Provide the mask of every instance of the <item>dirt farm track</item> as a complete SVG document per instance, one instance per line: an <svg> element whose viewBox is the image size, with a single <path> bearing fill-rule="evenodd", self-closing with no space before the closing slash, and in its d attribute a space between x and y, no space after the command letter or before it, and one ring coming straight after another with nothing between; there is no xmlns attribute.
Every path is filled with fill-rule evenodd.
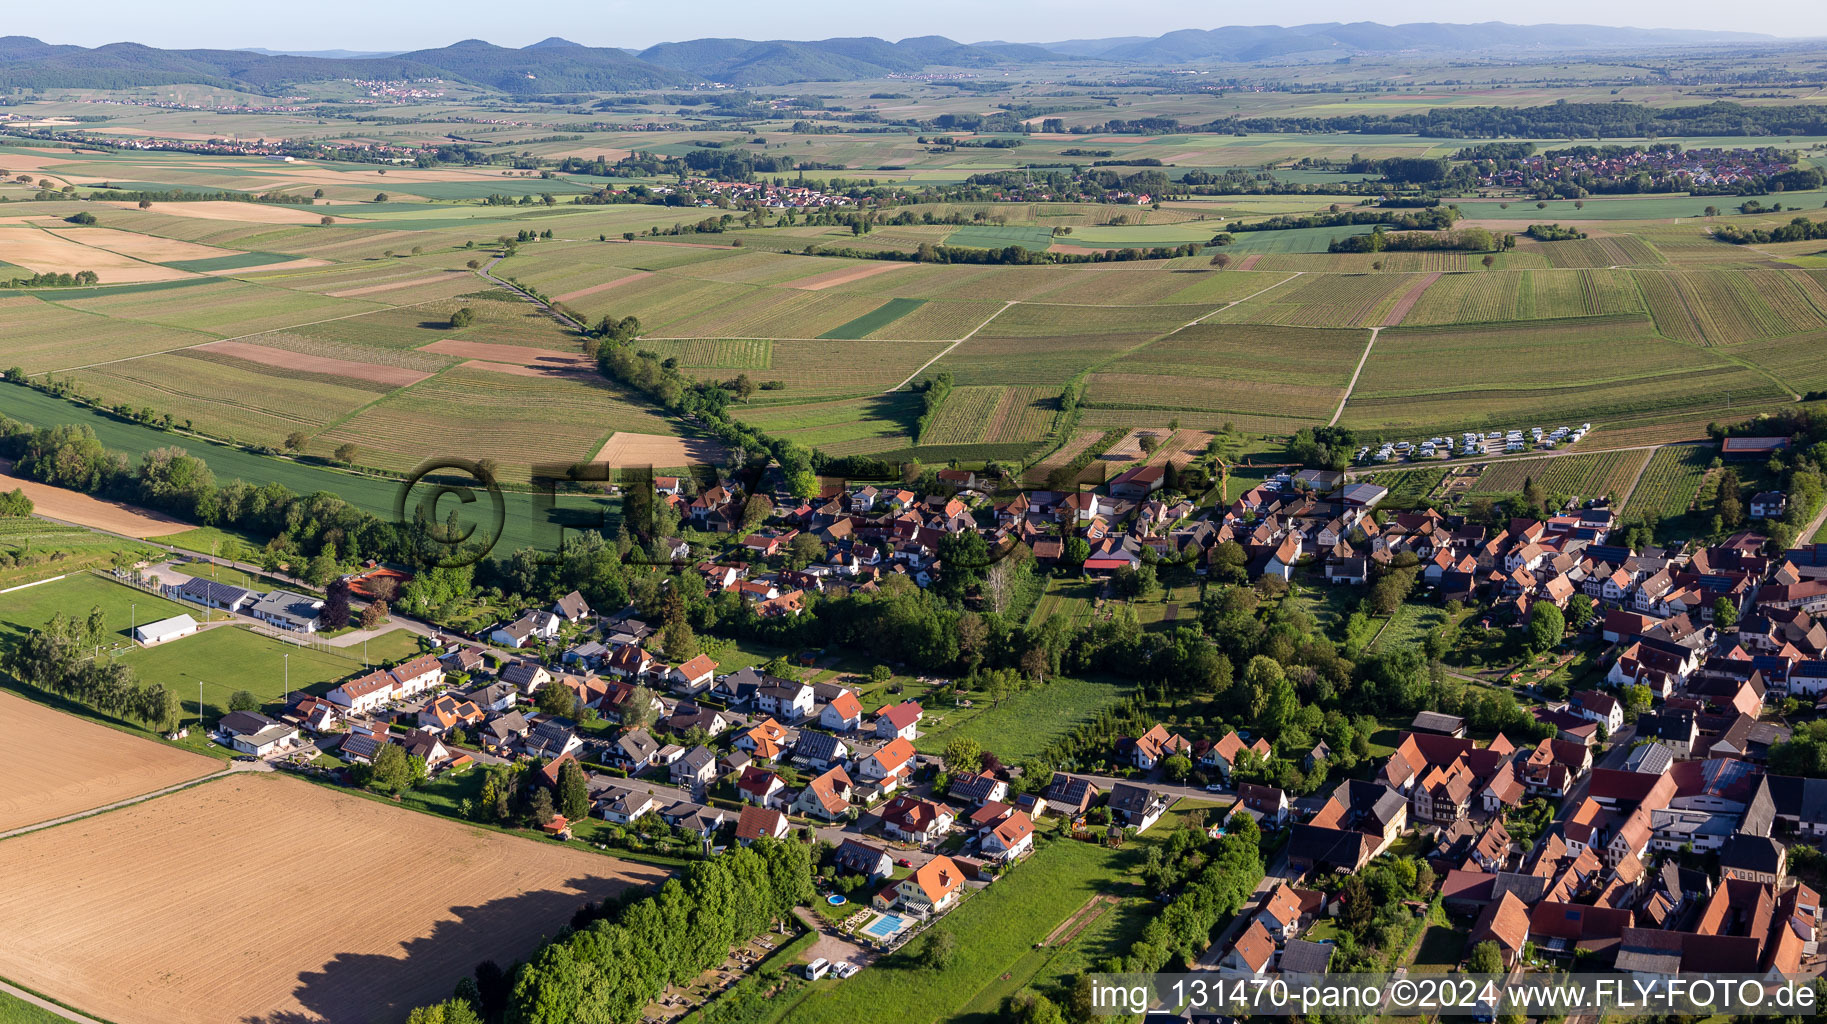
<svg viewBox="0 0 1827 1024"><path fill-rule="evenodd" d="M88 1013L125 1024L306 1024L398 1024L414 1006L446 998L456 982L485 958L506 964L531 952L584 902L662 877L663 871L575 849L504 835L331 790L283 775L247 773L212 781L123 809L0 841L0 976Z"/></svg>
<svg viewBox="0 0 1827 1024"><path fill-rule="evenodd" d="M141 739L43 706L0 691L0 778L7 782L0 790L0 832L89 810L210 774L223 768L220 761Z"/></svg>

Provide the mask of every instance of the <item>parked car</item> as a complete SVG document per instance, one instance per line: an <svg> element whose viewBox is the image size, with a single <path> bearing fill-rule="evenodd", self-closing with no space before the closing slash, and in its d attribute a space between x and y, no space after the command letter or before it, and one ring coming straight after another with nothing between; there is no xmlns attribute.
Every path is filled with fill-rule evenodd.
<svg viewBox="0 0 1827 1024"><path fill-rule="evenodd" d="M912 861L908 858L900 858L895 861L897 866L904 867L912 867Z"/></svg>
<svg viewBox="0 0 1827 1024"><path fill-rule="evenodd" d="M1221 783L1211 783L1204 787L1205 791L1215 793L1224 791L1225 786Z"/></svg>

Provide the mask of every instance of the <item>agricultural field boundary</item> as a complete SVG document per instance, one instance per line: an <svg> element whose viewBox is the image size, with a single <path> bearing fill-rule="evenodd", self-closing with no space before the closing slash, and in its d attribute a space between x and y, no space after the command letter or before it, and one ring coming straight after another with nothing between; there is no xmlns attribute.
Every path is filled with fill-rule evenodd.
<svg viewBox="0 0 1827 1024"><path fill-rule="evenodd" d="M83 1024L104 1024L99 1019L87 1016L0 979L0 992L54 1015Z"/></svg>
<svg viewBox="0 0 1827 1024"><path fill-rule="evenodd" d="M1344 410L1379 335L1386 325L1380 325L1369 329L1371 333L1364 350L1334 414L1328 422L1328 426L1336 425Z"/></svg>
<svg viewBox="0 0 1827 1024"><path fill-rule="evenodd" d="M42 371L27 376L47 376L54 373L63 373L135 361L155 355L166 355L215 344L224 341L240 341L271 334L295 330L299 328L352 319L400 309L410 309L440 301L435 299L402 306L382 306L375 309L297 324L293 324L226 338L213 338L209 341L162 351Z"/></svg>
<svg viewBox="0 0 1827 1024"><path fill-rule="evenodd" d="M1018 304L1020 300L1009 300L1004 305L965 336L954 341L918 368L904 380L893 387L880 393L889 394L906 387L926 369L964 342L969 340L1010 308Z"/></svg>
<svg viewBox="0 0 1827 1024"><path fill-rule="evenodd" d="M1646 459L1630 482L1628 489L1613 503L1613 507L1620 510L1625 509L1647 471L1649 462L1654 456L1653 450L1650 457Z"/></svg>
<svg viewBox="0 0 1827 1024"><path fill-rule="evenodd" d="M1306 271L1294 271L1289 277L1243 297L1226 303L1213 310L1184 326L1188 327L1200 324L1211 317L1233 306L1241 304L1282 286L1306 274ZM1178 330L1165 336L1170 336Z"/></svg>
<svg viewBox="0 0 1827 1024"><path fill-rule="evenodd" d="M1476 463L1532 461L1586 455L1594 455L1616 452L1649 451L1653 452L1663 449L1695 446L1706 442L1683 441L1611 447L1582 447L1546 452L1484 456L1478 459L1460 459L1443 462L1441 466L1451 468ZM1430 467L1426 465L1354 467L1346 471L1347 480L1355 480L1369 473L1409 472L1422 471ZM1621 507L1621 503L1614 503L1614 507Z"/></svg>
<svg viewBox="0 0 1827 1024"><path fill-rule="evenodd" d="M5 832L0 832L0 840L6 839L77 821L130 806L206 783L230 774L249 771L273 771L271 767L263 762L233 762L216 772L191 780L174 784L152 792L131 797L100 807L67 815L51 820L18 827Z"/></svg>

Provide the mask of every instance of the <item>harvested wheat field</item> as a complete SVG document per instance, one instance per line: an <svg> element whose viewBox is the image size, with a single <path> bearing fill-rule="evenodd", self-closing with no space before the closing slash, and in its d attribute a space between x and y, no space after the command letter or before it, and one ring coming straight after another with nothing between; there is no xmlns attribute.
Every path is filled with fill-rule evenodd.
<svg viewBox="0 0 1827 1024"><path fill-rule="evenodd" d="M75 273L87 270L95 272L103 284L135 283L172 280L194 276L184 271L143 262L117 253L80 244L57 233L42 230L10 227L0 230L0 261L41 273Z"/></svg>
<svg viewBox="0 0 1827 1024"><path fill-rule="evenodd" d="M167 202L155 203L153 209L158 213L199 219L271 224L317 224L325 214L320 208L306 208L266 203L209 200L205 201ZM122 201L103 203L125 209L137 209L137 202ZM367 223L359 218L335 217L337 223Z"/></svg>
<svg viewBox="0 0 1827 1024"><path fill-rule="evenodd" d="M263 365L343 377L402 387L411 385L431 375L430 371L305 354L240 341L220 341L197 346L196 351L216 353Z"/></svg>
<svg viewBox="0 0 1827 1024"><path fill-rule="evenodd" d="M211 774L224 766L222 761L151 742L50 708L0 691L0 777L8 781L0 793L0 832L94 809ZM68 756L74 749L83 752L81 757Z"/></svg>
<svg viewBox="0 0 1827 1024"><path fill-rule="evenodd" d="M0 935L0 976L105 1019L150 1024L401 1022L412 1007L446 998L457 980L488 958L505 964L525 956L566 923L580 904L665 878L665 871L588 852L501 834L335 791L280 774L240 773L124 809L0 841Z"/></svg>
<svg viewBox="0 0 1827 1024"><path fill-rule="evenodd" d="M167 535L194 526L185 521L123 502L98 499L82 493L14 476L10 460L0 459L0 477L6 489L19 488L33 501L36 515L140 539Z"/></svg>
<svg viewBox="0 0 1827 1024"><path fill-rule="evenodd" d="M634 467L678 468L695 465L722 465L728 453L722 444L713 440L638 433L618 432L612 434L594 460L615 468Z"/></svg>

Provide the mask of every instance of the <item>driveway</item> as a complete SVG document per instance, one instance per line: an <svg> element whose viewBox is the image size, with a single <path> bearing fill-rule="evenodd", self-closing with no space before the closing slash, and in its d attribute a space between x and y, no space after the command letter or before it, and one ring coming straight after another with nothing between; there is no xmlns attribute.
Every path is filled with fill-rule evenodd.
<svg viewBox="0 0 1827 1024"><path fill-rule="evenodd" d="M1594 768L1620 769L1628 758L1635 735L1635 724L1627 724L1611 737L1609 750L1594 762ZM1589 790L1591 776L1590 771L1579 779L1563 800L1554 820L1557 825L1563 822L1581 805Z"/></svg>
<svg viewBox="0 0 1827 1024"><path fill-rule="evenodd" d="M819 933L819 938L801 956L799 962L809 962L815 959L822 958L832 963L847 961L860 967L872 962L875 957L874 953L841 934L818 913L803 907L794 907L794 915L809 929Z"/></svg>
<svg viewBox="0 0 1827 1024"><path fill-rule="evenodd" d="M1120 783L1143 785L1154 791L1163 793L1175 798L1183 798L1212 803L1233 803L1236 799L1234 788L1218 792L1207 792L1201 787L1188 784L1173 784L1160 779L1158 772L1152 772L1137 780L1130 780L1112 776L1103 776L1079 772L1066 772L1071 775L1092 780L1107 794L1113 785Z"/></svg>

